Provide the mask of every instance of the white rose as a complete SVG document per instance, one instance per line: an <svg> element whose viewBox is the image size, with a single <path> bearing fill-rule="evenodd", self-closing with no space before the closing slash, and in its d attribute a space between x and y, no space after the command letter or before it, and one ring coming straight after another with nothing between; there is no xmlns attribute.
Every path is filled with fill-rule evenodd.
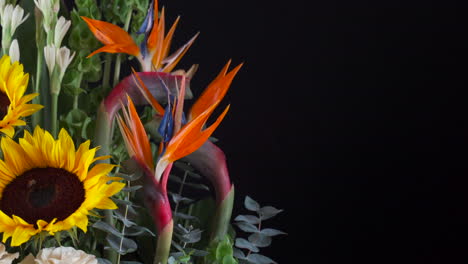
<svg viewBox="0 0 468 264"><path fill-rule="evenodd" d="M7 252L5 247L4 244L0 243L0 264L11 264L14 259L18 258L19 254L20 253L16 253L12 254Z"/></svg>
<svg viewBox="0 0 468 264"><path fill-rule="evenodd" d="M22 261L21 264L97 264L98 262L94 255L90 255L81 250L77 250L71 247L59 247L55 248L47 248L40 250L35 259L32 258L32 256L29 256ZM30 262L33 260L35 262Z"/></svg>

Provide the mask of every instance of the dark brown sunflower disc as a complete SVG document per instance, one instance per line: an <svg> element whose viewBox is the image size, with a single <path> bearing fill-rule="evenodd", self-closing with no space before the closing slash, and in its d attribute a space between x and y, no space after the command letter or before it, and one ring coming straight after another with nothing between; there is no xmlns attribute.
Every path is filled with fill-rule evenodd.
<svg viewBox="0 0 468 264"><path fill-rule="evenodd" d="M56 168L34 168L17 177L4 188L0 202L0 209L9 216L16 215L20 217L31 224L36 224L36 221L41 219L49 222L55 218L59 221L65 219L76 211L81 205L85 199L85 191L82 183L75 174L69 172L64 169Z"/></svg>
<svg viewBox="0 0 468 264"><path fill-rule="evenodd" d="M1 92L0 93L0 120L3 119L6 115L8 111L8 108L11 102L10 101L8 97L5 93Z"/></svg>

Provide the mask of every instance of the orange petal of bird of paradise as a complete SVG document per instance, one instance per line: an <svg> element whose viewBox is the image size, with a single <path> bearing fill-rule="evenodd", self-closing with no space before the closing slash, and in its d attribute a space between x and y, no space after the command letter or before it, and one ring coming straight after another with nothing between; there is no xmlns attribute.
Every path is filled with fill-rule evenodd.
<svg viewBox="0 0 468 264"><path fill-rule="evenodd" d="M217 101L193 120L186 124L181 129L170 141L163 156L159 159L156 169L155 175L157 180L159 180L164 170L168 164L188 155L192 153L205 143L223 119L229 109L229 104L213 124L209 127L202 131L204 125L220 101Z"/></svg>
<svg viewBox="0 0 468 264"><path fill-rule="evenodd" d="M191 108L189 116L189 120L194 119L202 113L217 101L222 100L230 86L235 76L242 66L244 64L240 64L228 73L227 71L231 62L230 59L218 75L208 86L204 91L197 101L195 102Z"/></svg>
<svg viewBox="0 0 468 264"><path fill-rule="evenodd" d="M138 115L135 107L130 97L127 95L128 105L128 109L126 112L124 107L123 111L125 122L123 120L120 116L117 116L119 126L130 156L134 157L140 164L146 166L149 171L153 171L154 167L151 149L147 135L143 125Z"/></svg>
<svg viewBox="0 0 468 264"><path fill-rule="evenodd" d="M139 47L135 43L131 36L125 31L121 28L113 24L103 21L93 19L82 16L81 17L88 25L88 26L96 38L105 45L105 46L95 51L88 56L89 57L101 52L116 53L126 53L137 57L140 53Z"/></svg>

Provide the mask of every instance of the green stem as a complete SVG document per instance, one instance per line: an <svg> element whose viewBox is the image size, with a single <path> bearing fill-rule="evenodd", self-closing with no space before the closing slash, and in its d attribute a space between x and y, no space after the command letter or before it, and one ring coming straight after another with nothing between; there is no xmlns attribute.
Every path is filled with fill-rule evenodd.
<svg viewBox="0 0 468 264"><path fill-rule="evenodd" d="M34 98L33 99L33 104L41 104L41 97L42 97L41 93L39 93L40 89L41 80L42 80L43 56L43 48L38 48L37 52L36 69L36 73L34 87L33 86L34 93L38 93L40 94ZM37 112L32 115L32 126L33 128L40 124L41 120L41 112Z"/></svg>
<svg viewBox="0 0 468 264"><path fill-rule="evenodd" d="M97 111L96 124L94 142L95 146L101 146L97 153L98 156L104 156L110 154L110 146L112 138L113 132L113 122L109 118L109 116L105 108L104 103L101 103ZM118 258L118 254L113 250L105 251L105 257L112 263L117 263ZM105 210L105 222L110 225L114 226L112 214L112 210ZM96 163L102 162L108 163L110 160L100 160Z"/></svg>
<svg viewBox="0 0 468 264"><path fill-rule="evenodd" d="M51 105L51 128L53 137L56 138L58 133L58 121L57 117L58 105L58 94L52 93L51 96L52 100Z"/></svg>
<svg viewBox="0 0 468 264"><path fill-rule="evenodd" d="M119 54L116 59L114 71L113 86L114 87L118 84L120 76L120 72L122 56ZM133 12L133 8L134 7L130 8L128 13L127 14L124 26L123 30L128 31L130 24L131 19Z"/></svg>
<svg viewBox="0 0 468 264"><path fill-rule="evenodd" d="M220 241L224 239L227 233L232 213L234 201L234 185L221 203L217 206L214 218L213 225L211 233L211 241L216 242Z"/></svg>
<svg viewBox="0 0 468 264"><path fill-rule="evenodd" d="M171 220L162 230L159 235L157 241L156 253L153 264L167 264L168 259L171 245L173 229L173 221Z"/></svg>
<svg viewBox="0 0 468 264"><path fill-rule="evenodd" d="M110 53L106 53L105 55L104 72L103 70L102 88L104 89L108 89L110 86L110 73L112 61L112 56Z"/></svg>
<svg viewBox="0 0 468 264"><path fill-rule="evenodd" d="M124 218L127 219L128 211L129 206L127 205L126 204L125 209ZM122 236L119 247L120 251L122 248L124 237ZM122 229L121 234L124 235L125 233L125 223L122 227ZM130 199L130 192L127 192L126 201L129 201ZM120 264L120 260L121 256L119 253L117 259L117 264ZM127 186L129 187L131 186L131 182L129 181L127 181Z"/></svg>
<svg viewBox="0 0 468 264"><path fill-rule="evenodd" d="M75 94L73 98L73 109L78 109L78 107L79 95L77 94Z"/></svg>

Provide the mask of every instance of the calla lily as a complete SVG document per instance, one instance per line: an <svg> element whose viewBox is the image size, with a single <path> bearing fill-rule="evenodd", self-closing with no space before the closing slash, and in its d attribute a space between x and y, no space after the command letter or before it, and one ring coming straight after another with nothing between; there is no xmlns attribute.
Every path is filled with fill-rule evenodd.
<svg viewBox="0 0 468 264"><path fill-rule="evenodd" d="M174 33L179 20L179 16L165 35L165 12L163 8L158 18L158 2L155 0L151 4L146 18L138 33L145 33L145 39L139 47L128 33L116 25L103 21L97 20L82 16L82 18L88 25L88 26L97 39L105 45L90 54L89 57L101 52L114 53L124 53L135 56L140 62L143 71L147 72L152 71L167 72L171 72L195 40L198 35L198 33L193 37L184 45L171 55L169 55L169 49L172 39Z"/></svg>

